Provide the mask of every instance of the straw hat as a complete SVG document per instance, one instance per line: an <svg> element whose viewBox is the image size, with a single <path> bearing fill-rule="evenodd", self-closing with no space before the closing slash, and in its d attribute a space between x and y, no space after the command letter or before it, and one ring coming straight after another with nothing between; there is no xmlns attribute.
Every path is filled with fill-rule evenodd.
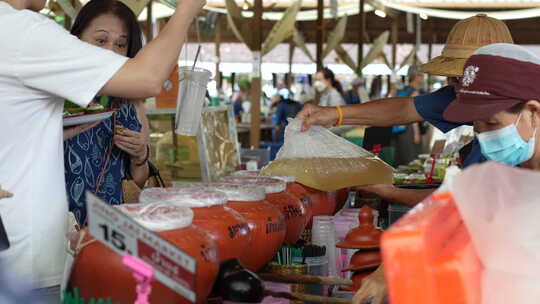
<svg viewBox="0 0 540 304"><path fill-rule="evenodd" d="M469 56L477 49L485 45L496 43L513 43L512 37L508 28L504 22L494 18L489 17L485 14L478 14L478 15L462 20L455 24L448 36L446 43L441 55L433 59L421 67L422 71L428 74L452 77L458 77L463 75L463 71L464 65Z"/></svg>

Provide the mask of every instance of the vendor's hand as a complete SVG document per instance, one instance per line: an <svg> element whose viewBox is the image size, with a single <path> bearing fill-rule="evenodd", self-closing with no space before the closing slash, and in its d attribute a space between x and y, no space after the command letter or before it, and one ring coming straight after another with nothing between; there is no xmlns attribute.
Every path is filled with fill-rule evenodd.
<svg viewBox="0 0 540 304"><path fill-rule="evenodd" d="M358 186L354 188L358 191L366 193L374 194L384 199L387 199L392 197L392 195L396 189L397 188L390 184L377 184L375 185Z"/></svg>
<svg viewBox="0 0 540 304"><path fill-rule="evenodd" d="M299 118L304 119L302 129L302 131L306 131L313 125L318 125L323 126L327 128L334 126L337 122L339 118L339 114L335 107L323 107L307 104L303 108L301 112L296 116Z"/></svg>
<svg viewBox="0 0 540 304"><path fill-rule="evenodd" d="M147 157L147 148L148 142L147 138L143 133L134 131L124 128L117 126L115 129L114 144L129 155L132 160L136 163L143 162Z"/></svg>
<svg viewBox="0 0 540 304"><path fill-rule="evenodd" d="M100 121L95 121L97 122L86 123L88 124L83 124L68 128L64 128L63 135L63 137L64 141L76 136L98 125L102 122Z"/></svg>
<svg viewBox="0 0 540 304"><path fill-rule="evenodd" d="M0 190L0 199L6 198L10 198L13 197L13 194L7 191L2 189L1 187Z"/></svg>
<svg viewBox="0 0 540 304"><path fill-rule="evenodd" d="M363 279L361 283L361 287L358 291L353 298L353 304L363 304L367 303L376 304L382 304L387 294L387 289L386 282L384 278L384 270L382 264L377 270L368 276Z"/></svg>

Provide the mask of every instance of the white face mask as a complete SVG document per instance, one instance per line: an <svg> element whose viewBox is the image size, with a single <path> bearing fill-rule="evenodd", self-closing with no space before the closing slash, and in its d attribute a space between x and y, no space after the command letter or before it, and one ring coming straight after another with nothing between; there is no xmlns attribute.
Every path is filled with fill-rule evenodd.
<svg viewBox="0 0 540 304"><path fill-rule="evenodd" d="M320 93L324 92L327 88L327 85L323 82L319 80L318 80L314 82L314 88Z"/></svg>

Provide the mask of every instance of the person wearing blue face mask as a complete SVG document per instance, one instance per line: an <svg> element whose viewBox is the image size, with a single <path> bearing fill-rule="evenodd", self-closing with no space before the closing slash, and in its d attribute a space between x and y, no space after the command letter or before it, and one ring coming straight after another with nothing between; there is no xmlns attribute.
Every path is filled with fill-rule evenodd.
<svg viewBox="0 0 540 304"><path fill-rule="evenodd" d="M540 58L526 49L516 45L499 43L486 46L479 49L469 58L464 69L464 75L457 87L457 98L444 112L445 119L456 122L474 121L474 127L483 156L490 160L512 166L518 166L531 169L540 168L540 156L537 138L537 133L540 111L540 88L533 79L540 79Z"/></svg>

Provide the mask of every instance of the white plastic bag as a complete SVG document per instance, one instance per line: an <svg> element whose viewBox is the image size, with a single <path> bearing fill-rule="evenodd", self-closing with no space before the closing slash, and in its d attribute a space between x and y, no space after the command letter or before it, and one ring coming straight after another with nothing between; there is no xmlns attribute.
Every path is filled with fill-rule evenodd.
<svg viewBox="0 0 540 304"><path fill-rule="evenodd" d="M456 176L448 186L454 196L461 215L470 233L476 250L485 268L482 280L482 296L484 304L533 303L540 303L540 173L529 170L514 168L492 162L474 166Z"/></svg>
<svg viewBox="0 0 540 304"><path fill-rule="evenodd" d="M278 153L276 159L262 170L261 175L284 176L295 176L297 182L313 188L325 191L331 191L358 185L392 183L393 179L393 168L369 152L342 138L337 136L327 129L319 126L314 126L305 132L301 131L302 119L290 120L285 130L285 143Z"/></svg>

